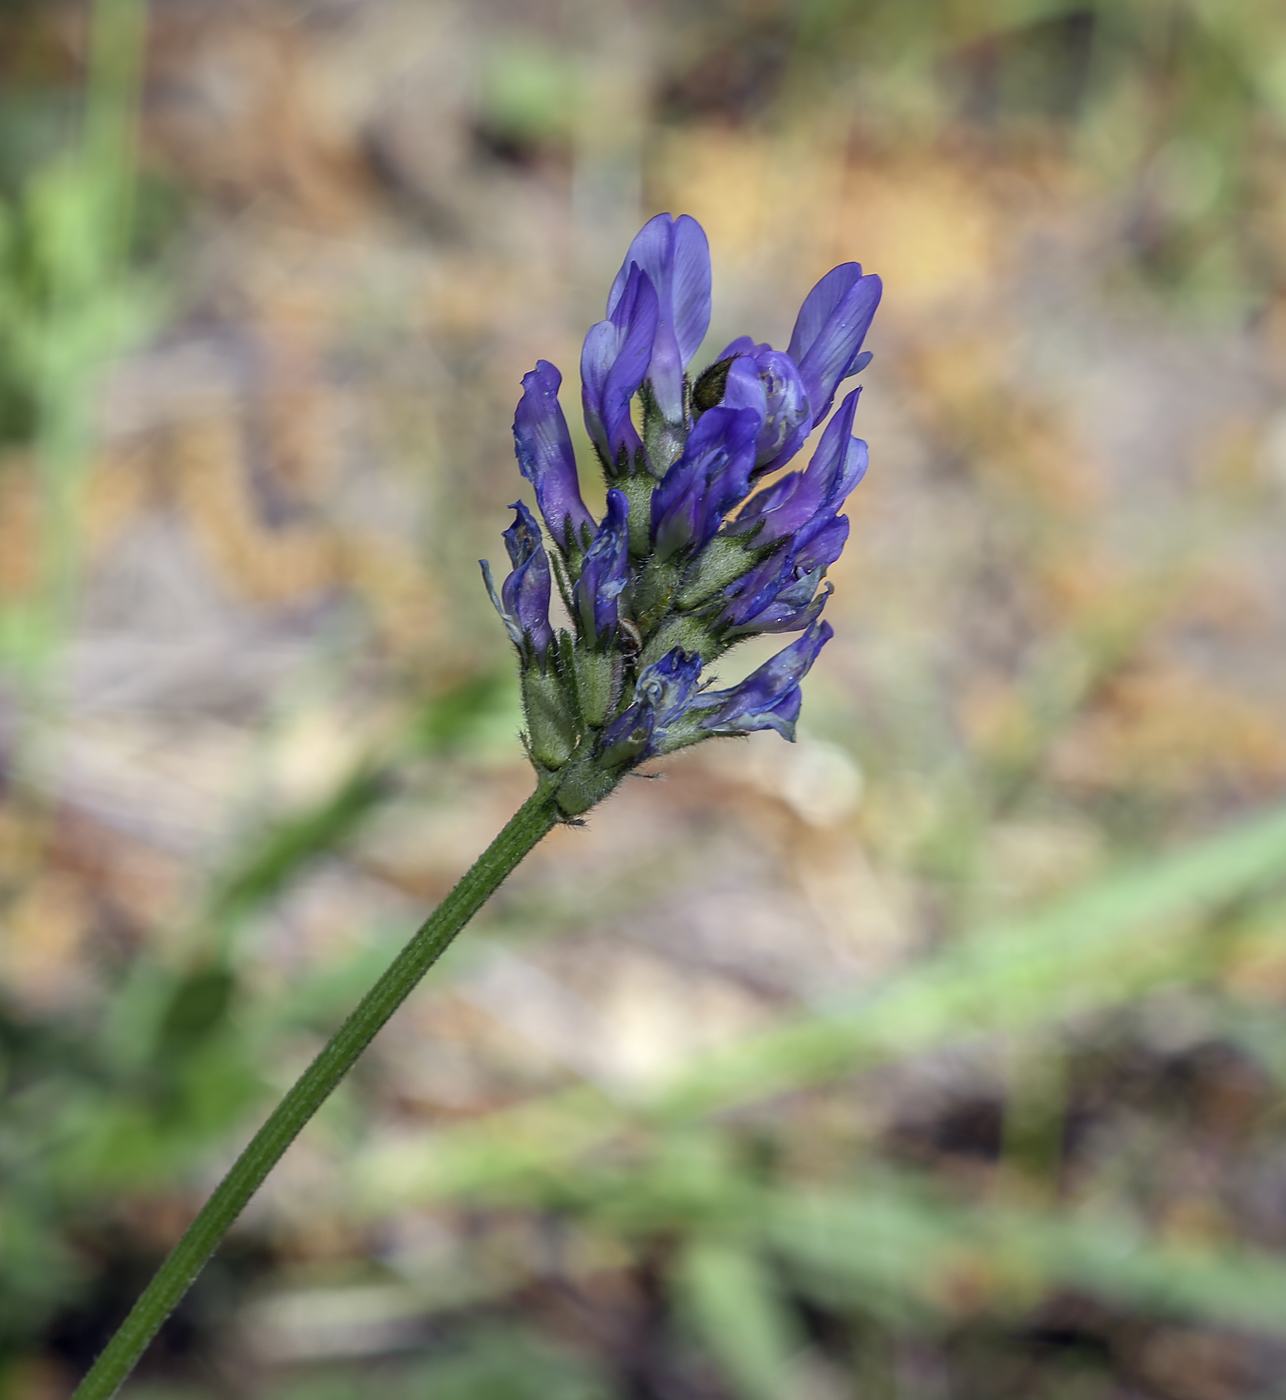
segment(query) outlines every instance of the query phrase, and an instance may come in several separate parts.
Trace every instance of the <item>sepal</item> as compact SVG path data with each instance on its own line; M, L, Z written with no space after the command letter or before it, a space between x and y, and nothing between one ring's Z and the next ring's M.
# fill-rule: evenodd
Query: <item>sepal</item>
M552 663L546 666L535 663L523 667L521 678L522 697L527 726L528 749L534 762L545 770L557 770L567 763L575 749L579 735L574 703L558 667Z
M766 559L784 547L784 541L772 541L766 547L757 541L761 531L753 528L737 534L723 532L710 541L695 562L675 600L679 610L690 611L697 609L758 566Z
M572 661L577 702L585 726L596 727L602 726L619 702L623 670L623 658L613 650L590 647L582 644L575 647Z
M726 648L715 635L708 620L701 615L680 613L667 619L647 642L638 659L638 664L642 667L655 664L673 650L696 655L708 662Z
M609 795L617 787L629 764L606 770L600 760L590 755L583 755L573 759L568 765L553 776L553 793L555 801L564 820L577 824L575 819Z

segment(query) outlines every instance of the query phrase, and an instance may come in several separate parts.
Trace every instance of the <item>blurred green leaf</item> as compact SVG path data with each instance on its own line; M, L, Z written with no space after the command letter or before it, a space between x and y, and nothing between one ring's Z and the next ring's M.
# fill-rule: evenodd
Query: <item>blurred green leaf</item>
M1046 1024L1074 1014L1109 1008L1187 975L1202 962L1203 924L1220 907L1286 878L1286 812L1276 809L1223 833L1100 882L1022 920L963 937L891 981L858 1006L833 1014L807 1017L732 1048L692 1068L658 1097L659 1112L681 1116L727 1107L814 1082L852 1067L910 1054L953 1039Z
M381 1366L373 1373L369 1365L357 1370L340 1364L277 1386L269 1392L271 1400L360 1400L370 1393L373 1379L383 1400L606 1400L610 1392L590 1367L570 1353L539 1338L521 1326L475 1328L452 1341L435 1360Z
M162 1019L158 1040L158 1055L163 1058L183 1054L208 1037L226 1018L236 987L235 977L224 968L210 967L196 970L181 981L175 989Z
M677 1267L678 1299L682 1310L715 1359L734 1392L744 1400L781 1400L785 1395L791 1357L802 1348L802 1339L772 1276L753 1251L732 1242L697 1235L682 1251Z
M497 136L532 141L569 137L576 120L585 79L585 62L576 53L547 46L528 36L523 42L495 44L488 54L481 81L481 121Z
M675 1080L632 1102L617 1103L584 1087L439 1134L431 1143L377 1147L356 1165L362 1195L377 1201L430 1199L534 1178L636 1124L676 1122L745 1105L842 1074L970 1038L1058 1023L1067 1016L1111 1009L1206 969L1207 921L1225 907L1286 877L1286 811L1274 809L1231 829L1099 882L1017 922L968 935L892 978L857 1005L838 1012L803 1016L688 1065Z
M1109 1302L1181 1318L1194 1318L1281 1334L1286 1330L1286 1261L1242 1246L1169 1242L1148 1234L1137 1221L1113 1213L951 1202L931 1180L864 1175L856 1191L783 1196L766 1208L767 1236L808 1287L891 1319L979 1310L1006 1315L1025 1309L1053 1288L1083 1291Z
M364 756L329 795L297 814L274 817L246 841L246 851L216 883L207 917L213 925L236 919L274 898L307 862L336 849L355 832L365 818L382 802L397 792L398 767L415 753L438 755L469 747L478 734L487 730L499 714L508 722L515 704L511 679L490 673L469 676L432 697L408 718L406 733L392 741L393 758Z
M260 835L247 855L218 882L209 904L208 920L215 925L239 918L276 896L305 863L338 847L391 790L390 772L365 760L339 786L334 793L299 814L273 821Z

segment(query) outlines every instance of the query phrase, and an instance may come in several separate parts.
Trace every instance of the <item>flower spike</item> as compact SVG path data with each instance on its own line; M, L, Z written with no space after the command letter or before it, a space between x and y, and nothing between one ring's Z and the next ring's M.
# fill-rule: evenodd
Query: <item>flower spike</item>
M526 375L514 422L515 450L556 550L553 561L570 628L555 635L548 618L552 572L534 515L522 504L505 536L513 569L498 594L484 565L492 597L520 653L528 753L564 819L575 820L640 764L709 738L771 729L792 740L801 706L801 683L833 631L820 617L833 587L826 577L850 535L843 503L867 471L868 447L852 433L861 390L852 389L826 425L807 466L755 484L790 463L830 412L838 386L870 359L861 349L881 294L880 280L848 262L824 276L804 300L787 351L743 335L691 380L688 370L710 320L710 266L705 234L690 216L652 218L633 241L609 293L606 317L586 334L581 363L585 423L607 478L606 512L598 524L583 503L571 439L558 399L562 376L545 360ZM710 668L738 639L780 633L800 634L738 685L715 690Z
M514 421L515 450L556 549L551 562L533 512L520 501L504 538L512 569L498 591L486 560L481 565L487 589L518 652L527 753L537 773L537 789L392 963L262 1127L193 1222L76 1392L86 1400L109 1400L275 1163L468 919L557 821L574 824L639 764L707 739L771 729L792 741L802 702L800 684L833 632L819 617L832 588L824 576L846 542L849 522L837 512L866 469L866 445L851 436L858 392L849 393L804 471L787 474L752 497L756 479L787 464L829 412L837 387L866 363L861 347L881 292L879 281L851 262L833 270L807 295L786 353L743 336L691 383L687 370L709 326L710 268L705 234L693 219L662 214L648 222L631 245L608 299L608 315L585 336L581 365L585 423L608 480L606 514L597 526L581 498L572 444L558 400L560 372L543 359L526 377ZM738 685L715 691L707 669L741 636L791 631L802 634ZM555 634L548 613L555 576L569 622Z

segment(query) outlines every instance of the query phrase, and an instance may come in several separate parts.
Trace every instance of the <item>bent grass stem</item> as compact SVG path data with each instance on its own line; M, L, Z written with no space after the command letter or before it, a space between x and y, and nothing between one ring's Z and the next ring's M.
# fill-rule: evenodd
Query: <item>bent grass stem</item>
M523 805L402 950L263 1124L183 1235L74 1394L73 1400L109 1400L127 1379L154 1336L184 1296L225 1235L287 1148L341 1081L381 1029L476 912L559 819L552 794L540 788Z

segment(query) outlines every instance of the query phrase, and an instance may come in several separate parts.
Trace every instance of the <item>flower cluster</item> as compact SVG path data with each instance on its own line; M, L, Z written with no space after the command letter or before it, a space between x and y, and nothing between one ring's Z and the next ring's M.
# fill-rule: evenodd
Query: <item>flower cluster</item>
M821 581L844 547L849 523L839 510L867 468L867 445L851 434L860 389L851 390L827 425L808 466L760 483L788 463L832 408L837 387L869 362L861 347L881 296L881 282L852 262L835 267L807 294L785 352L741 336L694 378L688 368L709 327L711 274L706 236L695 219L659 214L633 240L607 300L607 316L586 335L581 362L585 424L607 480L606 514L597 522L582 500L571 439L559 400L561 373L543 359L525 378L513 427L521 474L532 484L552 549L529 508L520 501L504 538L513 568L497 592L488 563L482 565L488 589L520 655L528 753L568 819L587 810L636 765L709 737L772 728L791 740L800 706L800 683L832 631L819 617L831 586ZM743 682L714 690L702 670L740 639L769 632L802 634ZM555 584L570 617L570 628L554 629L548 612Z

